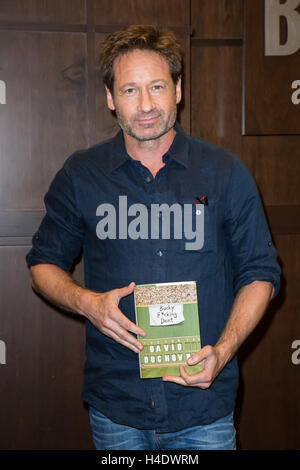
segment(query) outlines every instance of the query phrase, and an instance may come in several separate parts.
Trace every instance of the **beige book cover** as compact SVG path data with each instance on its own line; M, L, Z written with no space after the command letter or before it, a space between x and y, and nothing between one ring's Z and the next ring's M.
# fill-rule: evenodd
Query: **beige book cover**
M191 375L202 370L202 365L187 366L186 362L189 356L201 349L199 314L198 310L197 289L195 281L136 285L134 292L136 322L146 333L146 337L137 336L144 346L143 351L139 352L140 378L154 378L166 375L180 375L179 365L184 364L187 372Z

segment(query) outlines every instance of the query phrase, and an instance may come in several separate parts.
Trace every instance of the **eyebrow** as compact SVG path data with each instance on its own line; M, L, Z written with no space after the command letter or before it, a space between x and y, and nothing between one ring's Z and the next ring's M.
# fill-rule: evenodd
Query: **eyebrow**
M124 84L123 84L120 89L122 90L123 88L128 87L133 87L137 86L137 83L135 82L128 82ZM155 83L160 82L167 83L167 81L163 79L155 79L149 82L150 85Z

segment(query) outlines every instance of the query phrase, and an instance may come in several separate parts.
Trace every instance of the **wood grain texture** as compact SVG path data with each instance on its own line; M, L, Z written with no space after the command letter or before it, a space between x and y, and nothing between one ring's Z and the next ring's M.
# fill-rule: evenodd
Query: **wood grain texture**
M265 206L265 210L267 218L273 234L276 235L296 235L296 234L300 235L300 205L287 205L282 204L278 205L269 205Z
M0 448L8 450L37 449L93 449L91 438L87 410L83 405L80 397L82 384L82 370L84 361L85 335L84 322L78 317L55 309L33 292L29 285L28 270L25 263L25 256L30 247L0 247L0 254L1 328L0 338L6 343L6 364L0 367L1 421ZM82 278L82 265L76 268L75 276L79 282Z
M96 34L95 41L95 66L96 94L95 100L96 106L96 141L105 140L112 137L119 131L119 127L117 123L114 115L108 108L106 98L106 94L103 82L102 77L100 66L100 56L104 41L107 35L105 34Z
M77 24L86 22L85 9L85 0L24 0L0 0L0 21L26 22L61 23L72 23Z
M241 67L242 53L241 47L227 46L219 46L199 45L192 42L191 59L191 96L192 94L191 110L192 134L213 142L218 145L224 147L241 156L242 143L241 134L241 83L242 71ZM249 160L249 165L251 168L251 160Z
M300 449L299 435L300 413L298 402L299 378L299 367L291 363L291 345L294 340L300 338L300 332L298 324L300 267L299 262L300 206L299 202L300 194L300 153L299 136L284 135L262 136L242 135L242 47L237 47L237 42L229 43L227 34L223 26L219 24L214 11L215 1L209 4L203 13L204 3L195 0L192 4L192 22L195 26L196 33L191 43L191 126L193 135L209 140L238 154L252 173L260 190L283 272L281 289L278 296L271 304L262 321L242 347L239 353L241 372L241 380L238 396L236 415L239 449ZM257 95L253 93L253 105L257 107L258 116L264 120L264 113ZM253 16L251 20L254 32L258 29ZM237 7L235 12L242 22L241 10ZM268 92L272 92L272 84Z
M259 0L246 0L245 21L245 42L244 79L244 127L243 132L247 135L300 135L299 105L293 104L291 99L293 91L292 84L299 77L300 59L300 49L295 54L284 56L265 56L264 3Z
M2 238L11 237L32 237L33 234L37 229L45 213L44 211L0 211L0 245Z
M300 449L299 366L291 364L292 342L300 339L299 322L300 241L299 232L300 209L299 136L284 135L262 136L242 136L243 0L237 0L55 0L0 0L0 79L5 81L7 89L6 104L0 106L0 288L1 305L0 338L7 344L7 364L0 367L0 393L1 405L0 448L7 449L93 449L87 411L80 398L84 357L84 326L82 321L51 306L31 290L24 256L30 249L30 237L43 206L43 196L55 173L72 151L113 136L119 128L108 109L98 63L99 52L106 33L132 23L154 23L173 28L178 34L186 55L185 100L180 119L185 129L195 135L211 141L238 154L253 174L260 190L283 271L282 287L278 296L272 303L262 321L240 350L241 379L236 414L239 447L243 449ZM82 283L84 266L80 263L75 270L75 277ZM255 32L258 26L255 16L250 18ZM190 28L194 28L194 40L189 41ZM267 93L271 94L275 88L271 85ZM263 112L259 101L257 113Z
M122 3L118 0L95 0L95 23L99 25L121 25L123 26L133 24L152 24L166 26L176 26L189 25L190 19L190 0L122 0Z
M265 205L296 205L300 203L300 136L264 136L258 137L254 136L242 137L242 152L243 158L247 161L253 160L254 175L261 192Z
M204 38L219 38L242 37L243 33L243 0L191 0L191 23L195 37Z
M299 261L300 239L299 235L288 235L286 236L276 236L275 241L280 257L283 273L281 290L278 296L271 304L262 321L241 349L239 354L241 369L241 375L237 415L239 442L243 450L253 449L262 450L291 450L300 448L300 409L298 395L300 384L299 365L293 365L291 358L293 351L292 347L293 340L300 340L299 316L300 296L299 292L300 272Z
M0 210L43 209L43 197L52 179L67 157L75 150L87 146L87 107L85 37L84 33L48 33L14 32L0 32L0 78L6 82L6 104L0 106L0 162L1 166L0 179Z

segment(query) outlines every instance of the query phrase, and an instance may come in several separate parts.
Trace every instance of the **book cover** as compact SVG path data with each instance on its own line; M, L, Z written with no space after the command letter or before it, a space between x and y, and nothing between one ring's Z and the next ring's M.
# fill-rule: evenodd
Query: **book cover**
M179 365L184 363L186 372L193 374L202 370L202 365L187 366L186 362L189 356L201 349L200 330L196 282L192 281L180 282L136 285L134 293L136 324L146 331L146 337L137 336L145 348L139 354L140 378L154 378L166 375L180 375Z

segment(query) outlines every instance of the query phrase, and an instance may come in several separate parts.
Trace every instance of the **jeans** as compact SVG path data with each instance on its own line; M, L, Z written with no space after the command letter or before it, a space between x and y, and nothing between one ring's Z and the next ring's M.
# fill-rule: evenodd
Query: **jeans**
M236 450L235 430L233 422L233 413L227 416L218 420L211 424L207 425L196 426L179 431L170 433L160 433L154 430L142 430L114 423L93 407L90 407L90 421L92 429L94 443L97 450L169 450L173 449L182 450Z

